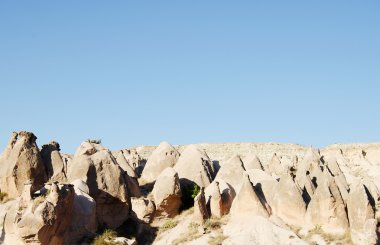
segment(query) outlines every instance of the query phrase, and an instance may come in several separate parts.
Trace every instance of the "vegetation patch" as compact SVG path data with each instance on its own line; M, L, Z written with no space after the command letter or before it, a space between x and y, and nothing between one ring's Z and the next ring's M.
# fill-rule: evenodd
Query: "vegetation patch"
M204 224L205 233L209 233L216 230L220 230L223 223L220 220L220 219L213 217L212 216L209 220L208 218Z
M4 192L0 192L0 203L4 203L9 200L8 198L8 194Z
M229 237L227 236L226 236L221 233L220 233L215 236L211 236L209 240L208 239L208 244L213 245L222 245L223 241L227 239Z
M115 245L118 244L114 242L114 240L117 236L117 234L115 231L108 229L106 229L102 234L97 236L94 240L92 244L95 245Z
M188 229L186 233L182 233L179 238L175 239L172 244L175 245L186 243L196 239L202 236L203 235L199 233L199 224L193 222L189 224Z
M189 184L184 185L181 189L182 195L182 205L183 205L182 209L187 209L193 206L194 204L194 199L198 194L200 192L200 188L197 184L193 183Z
M168 220L160 227L159 232L160 233L164 232L168 230L172 229L177 226L178 222L176 220L170 219Z
M304 237L305 240L310 241L310 240L313 236L314 235L320 235L324 240L327 244L333 243L338 244L353 245L353 241L352 243L350 232L348 231L341 235L337 235L331 234L324 232L322 226L320 225L316 225L315 228L309 231L306 237Z

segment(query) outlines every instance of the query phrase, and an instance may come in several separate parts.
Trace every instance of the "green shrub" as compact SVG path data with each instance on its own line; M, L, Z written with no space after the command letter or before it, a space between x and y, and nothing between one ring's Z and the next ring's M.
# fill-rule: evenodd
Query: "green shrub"
M182 199L183 209L187 209L193 206L194 204L194 199L198 194L200 191L200 189L198 185L194 183L190 184L188 184L183 186L181 192L182 190Z
M113 245L116 244L112 241L117 237L117 233L115 231L108 229L106 229L102 234L97 236L94 240L92 244L95 245Z
M101 144L101 139L93 140L95 139L87 139L86 141L90 143L97 144Z

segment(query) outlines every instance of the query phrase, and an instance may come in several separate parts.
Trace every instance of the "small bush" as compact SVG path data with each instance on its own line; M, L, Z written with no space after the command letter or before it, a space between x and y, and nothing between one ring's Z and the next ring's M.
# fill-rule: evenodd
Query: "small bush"
M197 184L193 183L192 184L188 184L183 186L181 190L182 192L182 197L183 209L187 209L193 206L194 204L194 199L198 194L200 190L199 186Z
M117 237L117 233L115 231L108 229L107 229L100 235L99 235L94 239L93 244L94 245L114 245L116 244L112 241Z
M101 142L101 139L93 140L95 139L87 139L86 141L89 143L97 144L101 144L102 140Z
M178 222L172 219L170 219L166 221L160 228L159 232L161 233L173 228L176 226L177 226Z
M8 195L9 194L2 192L0 192L0 202L2 203L6 201L7 201L8 197L7 199Z

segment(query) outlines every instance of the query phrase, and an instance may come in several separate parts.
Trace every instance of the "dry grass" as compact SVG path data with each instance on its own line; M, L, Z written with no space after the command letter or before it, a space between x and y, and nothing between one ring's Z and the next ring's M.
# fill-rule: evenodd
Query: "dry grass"
M4 203L8 201L9 200L8 195L8 194L4 192L0 192L0 203Z
M181 244L184 243L189 242L198 238L202 236L203 235L199 233L199 224L195 223L191 222L188 227L188 231L186 233L182 233L179 238L175 239L172 244L175 245Z
M218 218L212 217L209 219L207 219L203 226L205 230L205 233L209 233L216 230L220 230L222 225L223 225L222 221Z
M226 240L229 237L227 236L226 236L221 233L220 233L215 236L211 236L209 240L208 239L208 244L213 245L221 245L225 239Z
M95 245L115 245L118 244L113 241L117 236L117 234L116 232L112 230L106 229L103 233L95 238L92 244Z
M168 219L159 229L158 233L162 233L168 230L172 229L177 226L178 223L179 222L173 219Z
M320 225L316 225L315 228L309 231L306 237L302 237L309 242L313 235L320 235L324 240L327 244L329 244L333 243L337 245L353 245L353 241L352 243L350 232L348 231L341 235L337 235L331 234L324 232L322 226Z

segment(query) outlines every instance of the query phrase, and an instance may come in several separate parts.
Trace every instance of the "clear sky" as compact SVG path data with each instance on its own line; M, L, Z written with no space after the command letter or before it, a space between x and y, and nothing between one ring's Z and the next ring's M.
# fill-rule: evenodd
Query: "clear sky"
M319 147L338 142L365 142L380 141L380 1L125 1L0 1L0 149L4 148L12 131L27 130L37 134L39 146L56 139L64 152L74 152L81 142L89 138L100 139L106 147L117 149L138 145L153 145L165 140L173 144L212 142L283 142L304 144Z

